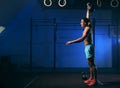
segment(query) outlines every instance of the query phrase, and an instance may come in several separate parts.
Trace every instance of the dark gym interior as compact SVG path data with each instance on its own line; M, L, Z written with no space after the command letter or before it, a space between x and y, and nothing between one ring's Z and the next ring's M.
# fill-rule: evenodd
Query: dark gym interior
M92 86L90 88L120 88L120 0L2 0L0 3L0 88L89 88L83 81L83 73L84 71L88 77L89 73L89 68L88 64L86 60L84 49L84 43L82 42L74 44L67 46L66 43L67 41L72 40L78 38L82 35L83 29L80 25L81 19L86 16L86 5L89 1L94 6L95 10L91 14L91 20L93 27L93 43L95 47L95 61L97 69L98 79L98 85Z

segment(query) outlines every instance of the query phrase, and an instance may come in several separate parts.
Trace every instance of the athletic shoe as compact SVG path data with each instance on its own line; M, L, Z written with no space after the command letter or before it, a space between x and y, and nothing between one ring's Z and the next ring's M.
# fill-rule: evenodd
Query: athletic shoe
M96 84L98 82L94 79L90 81L88 85L88 86L92 86Z
M83 82L85 83L89 83L91 80L91 78L88 78L88 79Z

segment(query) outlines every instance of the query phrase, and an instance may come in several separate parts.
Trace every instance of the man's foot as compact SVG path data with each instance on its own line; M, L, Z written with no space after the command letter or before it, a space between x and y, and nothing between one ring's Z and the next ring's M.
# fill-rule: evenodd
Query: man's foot
M91 80L91 78L88 78L88 79L83 82L85 83L89 83Z
M96 84L98 82L94 79L90 81L88 85L88 86L92 86Z

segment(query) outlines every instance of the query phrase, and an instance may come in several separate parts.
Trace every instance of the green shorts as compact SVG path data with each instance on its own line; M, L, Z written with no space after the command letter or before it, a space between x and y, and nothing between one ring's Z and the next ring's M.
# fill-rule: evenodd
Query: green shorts
M94 60L94 46L91 44L85 46L85 51L86 59L93 58Z

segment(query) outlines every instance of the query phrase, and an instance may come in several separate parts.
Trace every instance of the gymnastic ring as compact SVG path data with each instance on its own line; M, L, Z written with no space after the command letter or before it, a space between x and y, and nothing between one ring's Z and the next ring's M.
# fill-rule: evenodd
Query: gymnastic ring
M61 4L61 0L59 0L58 3L58 4L60 7L64 7L67 3L67 1L65 0L63 0L63 5Z
M118 7L119 5L119 1L117 0L111 0L111 3L110 3L112 7ZM114 2L116 2L116 5L113 5Z
M97 0L97 6L100 7L101 7L102 3L101 0Z
M44 5L48 7L50 7L52 4L52 0L49 0L49 4L46 3L46 0L44 0Z

